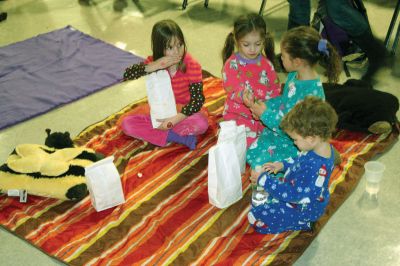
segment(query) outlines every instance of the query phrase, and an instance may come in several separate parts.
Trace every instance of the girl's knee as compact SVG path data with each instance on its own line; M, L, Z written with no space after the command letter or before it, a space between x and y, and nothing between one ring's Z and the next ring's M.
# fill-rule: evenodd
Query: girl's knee
M199 134L202 134L206 132L208 128L209 124L208 126L208 119L204 116L202 116L198 123L199 129Z
M206 132L208 128L208 119L204 114L200 113L196 113L189 119L184 120L184 122L182 122L179 125L180 130L186 134L184 135L198 135L202 134Z
M122 131L126 134L128 134L130 126L129 117L127 117L123 119L121 123L121 127Z
M133 116L128 116L123 119L121 123L121 128L123 132L127 135L135 135L135 133L138 129L142 129L146 127L151 122L147 121L146 116L142 115L131 115Z

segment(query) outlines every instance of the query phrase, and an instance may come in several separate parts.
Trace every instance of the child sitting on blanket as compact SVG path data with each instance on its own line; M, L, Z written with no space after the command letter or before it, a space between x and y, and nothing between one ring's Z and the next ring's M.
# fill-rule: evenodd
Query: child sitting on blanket
M328 103L321 99L313 96L308 96L294 107L283 119L280 126L293 140L297 148L301 151L297 157L291 157L279 162L265 163L262 167L265 172L260 175L257 182L268 194L266 201L257 206L253 204L248 216L249 221L254 227L256 231L265 234L296 230L311 230L311 223L319 219L326 209L330 196L328 187L330 176L334 167L334 157L333 146L328 142L335 127L338 119L335 111Z
M319 35L319 34L314 28L304 26L295 28L286 32L282 39L281 44L282 61L285 68L289 73L281 95L263 102L261 101L255 101L251 93L245 93L244 98L244 102L249 107L252 112L253 116L259 118L266 127L254 143L249 148L246 155L246 158L251 167L251 177L254 181L260 174L260 168L264 163L283 159L296 155L297 149L291 138L284 132L279 127L281 120L293 107L298 102L310 95L325 99L324 92L321 81L316 69L318 62L325 67L329 82L337 82L341 68L341 62L339 57L333 46Z
M247 148L251 145L262 131L264 127L260 121L253 118L250 109L243 103L243 92L247 90L251 91L255 99L264 101L277 96L280 94L280 85L278 77L270 60L274 60L274 42L271 34L267 31L266 24L262 16L255 14L242 15L234 21L233 31L229 33L226 39L222 54L224 65L222 74L224 87L227 94L223 115L224 120L235 120L238 125L245 125L246 129ZM238 52L233 52L235 47Z
M163 20L158 22L153 26L151 39L153 55L148 57L144 63L135 64L127 68L124 74L124 80L133 80L158 70L163 69L167 70L170 76L174 95L177 106L178 115L162 120L158 121L162 123L158 128L153 129L150 114L132 115L124 117L122 121L122 129L125 134L133 137L147 141L158 146L164 146L169 142L179 143L188 146L191 150L195 149L197 140L196 136L204 133L208 127L208 122L207 115L201 112L205 99L203 94L202 71L200 64L186 51L186 45L182 31L178 25L173 20Z

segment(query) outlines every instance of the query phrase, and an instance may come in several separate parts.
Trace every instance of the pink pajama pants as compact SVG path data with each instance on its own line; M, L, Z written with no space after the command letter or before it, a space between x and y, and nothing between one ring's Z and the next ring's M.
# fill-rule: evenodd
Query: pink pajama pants
M125 134L135 138L143 140L151 143L158 146L165 146L167 143L168 130L164 130L154 129L152 126L151 119L149 115L131 115L124 118L121 124L122 129ZM190 135L198 135L202 134L207 130L208 126L208 121L206 116L203 113L199 112L188 117L174 126L172 130L176 133L183 136Z

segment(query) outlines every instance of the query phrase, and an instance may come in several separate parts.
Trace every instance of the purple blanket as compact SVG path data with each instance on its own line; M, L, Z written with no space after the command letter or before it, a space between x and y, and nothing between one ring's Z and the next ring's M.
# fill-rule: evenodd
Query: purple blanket
M0 48L0 130L46 112L61 105L71 102L121 81L124 70L129 65L142 61L144 59L78 31L71 26L44 34L13 44Z

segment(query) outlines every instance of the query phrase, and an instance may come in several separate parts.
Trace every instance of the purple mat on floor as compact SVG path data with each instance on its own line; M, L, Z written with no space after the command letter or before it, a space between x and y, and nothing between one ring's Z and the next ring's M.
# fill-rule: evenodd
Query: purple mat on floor
M0 48L0 130L46 112L59 106L76 100L117 83L121 81L123 72L126 67L134 63L140 62L144 59L81 32L68 25L67 27L47 33L13 44Z

